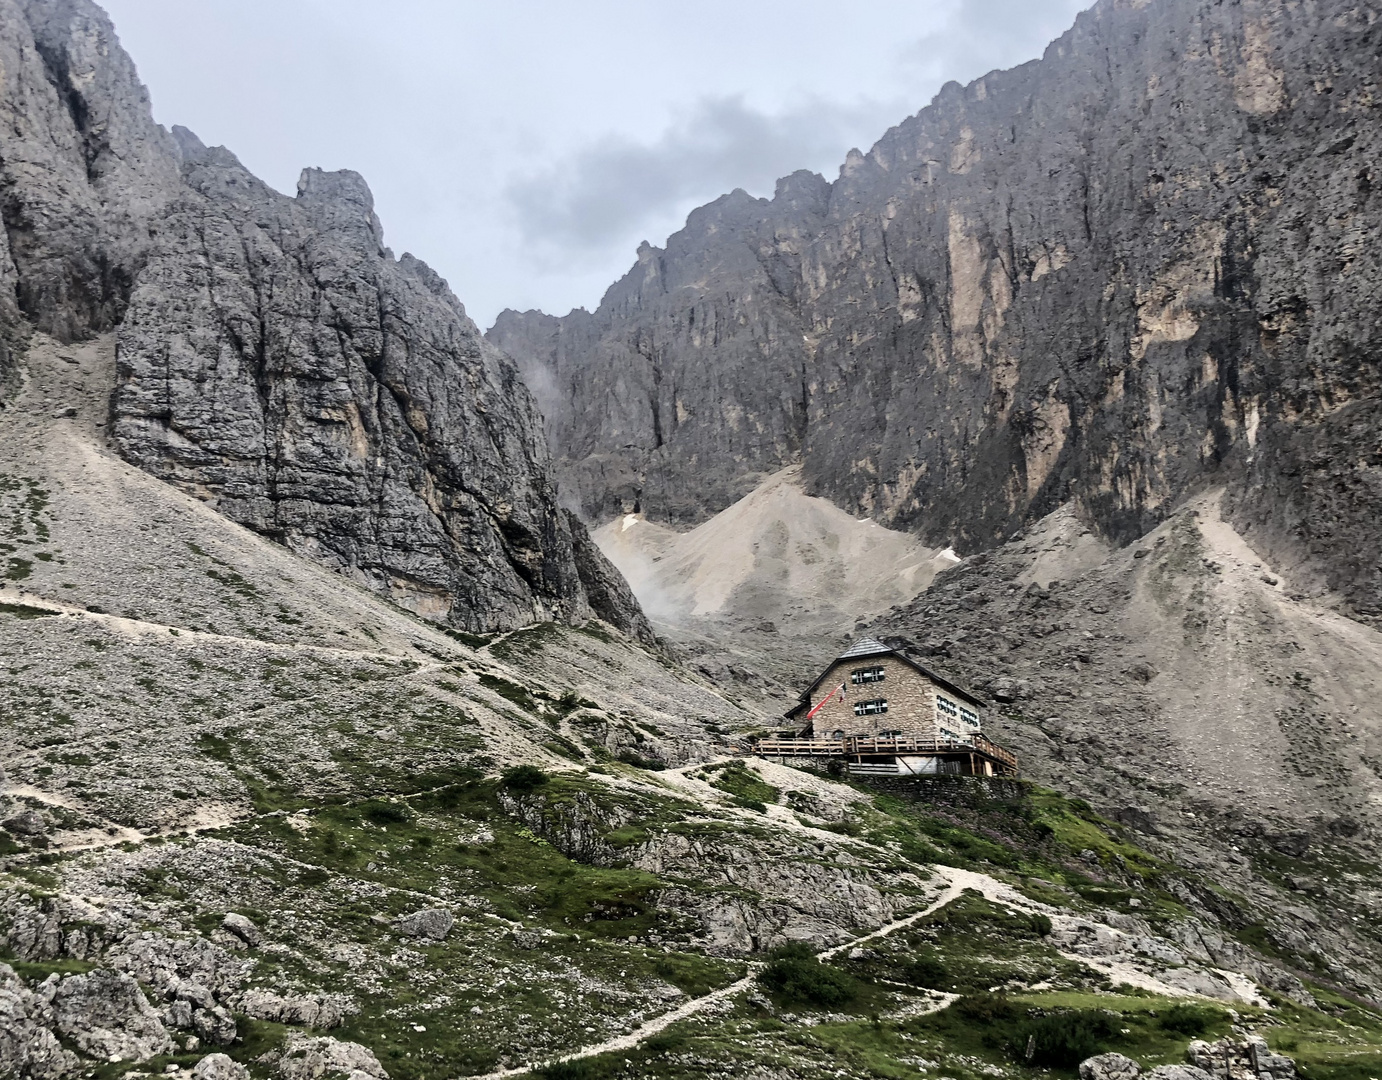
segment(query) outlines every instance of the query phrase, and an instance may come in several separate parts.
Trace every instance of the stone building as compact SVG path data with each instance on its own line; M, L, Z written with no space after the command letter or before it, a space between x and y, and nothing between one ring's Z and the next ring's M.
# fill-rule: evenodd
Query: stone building
M803 694L800 703L785 716L804 722L802 737L842 739L853 736L915 736L940 740L961 741L982 730L981 713L987 706L978 698L901 653L873 639L864 638L840 655Z
M792 737L759 740L758 752L781 759L843 757L855 773L914 774L1016 775L1016 757L987 739L981 730L985 702L904 654L876 640L865 637L836 658L803 693L800 702L785 715L798 726Z

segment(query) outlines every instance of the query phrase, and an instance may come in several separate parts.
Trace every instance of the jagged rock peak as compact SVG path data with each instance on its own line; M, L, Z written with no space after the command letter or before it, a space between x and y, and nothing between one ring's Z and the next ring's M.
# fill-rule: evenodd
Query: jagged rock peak
M114 435L123 454L145 469L214 501L221 512L302 552L326 561L422 615L483 632L546 619L581 621L592 614L581 567L624 628L648 634L634 603L610 603L619 579L598 573L599 558L583 551L559 507L531 398L508 359L486 344L441 279L411 255L396 262L386 251L368 187L357 173L304 170L295 200L275 193L224 152L211 150L186 160L186 189L163 220L160 243L141 274L120 332Z
M308 167L302 171L297 187L297 199L303 206L312 209L325 230L358 233L371 239L381 255L386 253L383 241L383 228L374 210L373 196L365 180L359 173L348 170L330 172Z
M0 400L10 387L31 326L67 342L111 328L122 316L131 282L149 242L149 226L177 186L176 154L171 137L152 121L146 93L103 11L84 0L0 0L0 183L6 194L0 243Z

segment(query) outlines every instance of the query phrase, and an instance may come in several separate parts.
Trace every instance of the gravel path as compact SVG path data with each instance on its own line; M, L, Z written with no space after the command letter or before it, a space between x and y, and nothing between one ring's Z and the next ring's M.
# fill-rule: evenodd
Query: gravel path
M496 1080L528 1074L535 1069L561 1062L573 1061L609 1052L632 1049L645 1040L663 1031L672 1024L703 1012L715 1004L751 989L763 965L755 962L747 976L727 986L686 1002L675 1009L645 1023L629 1033L547 1060L485 1074L472 1080ZM941 893L923 909L861 937L818 953L819 959L828 959L846 950L906 928L946 906L978 882L986 882L999 889L1010 888L986 876L952 868L936 866L933 870L947 883ZM927 1006L926 1012L937 1011L947 1006L954 997L947 995Z

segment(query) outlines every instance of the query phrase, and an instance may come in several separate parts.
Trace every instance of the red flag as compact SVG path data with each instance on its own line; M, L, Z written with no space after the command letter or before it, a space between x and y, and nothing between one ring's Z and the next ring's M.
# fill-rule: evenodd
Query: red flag
M829 702L835 699L836 695L839 695L840 700L844 700L845 683L842 682L837 688L824 698L815 706L811 709L806 718L809 721Z

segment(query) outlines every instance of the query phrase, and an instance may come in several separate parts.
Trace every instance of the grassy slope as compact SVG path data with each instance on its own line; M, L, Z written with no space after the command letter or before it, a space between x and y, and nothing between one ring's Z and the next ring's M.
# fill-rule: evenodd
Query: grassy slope
M249 983L284 994L341 991L358 1009L335 1034L370 1046L397 1080L422 1080L526 1063L598 1041L742 975L743 961L699 952L685 909L661 903L673 891L733 899L759 911L778 903L722 881L697 880L692 863L653 873L628 865L641 846L665 835L824 869L900 879L938 860L1006 876L1034 898L1078 910L1107 906L1167 921L1182 910L1164 881L1180 872L1149 857L1082 805L1036 789L1009 799L914 804L872 794L845 816L816 816L812 800L736 766L709 773L725 803L684 797L616 759L674 755L707 730L744 727L744 715L705 685L599 628L538 628L497 639L448 635L217 517L207 507L134 471L105 452L92 422L19 425L28 412L10 410L0 433L0 575L28 593L0 605L0 650L9 676L0 690L0 735L11 805L43 812L54 843L0 839L4 900L27 908L52 898L100 897L65 929L153 930L174 936L210 934L228 910L250 914L266 932ZM572 1067L594 1077L631 1072L671 1077L788 1066L790 1075L913 1076L921 1068L959 1078L1028 1071L1011 1046L1033 1010L1113 1008L1130 1032L1109 1041L1149 1060L1173 1060L1189 1036L1164 1034L1156 1017L1170 1002L1117 993L1097 974L1052 954L1037 924L970 899L838 966L856 996L825 1015L796 1004L743 998L673 1028L636 1050ZM1279 1005L1273 1040L1292 1044L1318 1080L1361 1080L1382 1043L1376 1016L1320 991L1325 1012ZM600 863L569 858L511 812L494 774L514 761L607 770L551 780L548 805L598 804ZM918 1016L933 983L985 1002L994 986L1009 985L1007 1008ZM438 905L456 913L459 925L438 944L401 937L392 918ZM230 1052L265 1076L259 1057L290 1029L240 1017L243 1039ZM55 368L103 388L100 344L73 348L78 364ZM86 969L92 962L61 956L20 964L25 979ZM765 812L782 797L808 832ZM806 852L829 828L837 834L831 857ZM127 1063L95 1069L104 1079L132 1070Z

